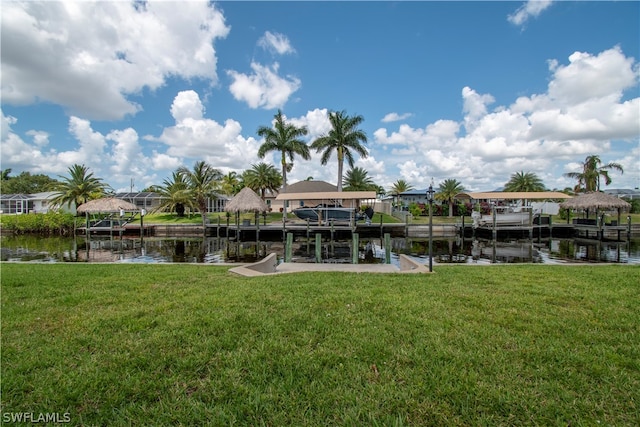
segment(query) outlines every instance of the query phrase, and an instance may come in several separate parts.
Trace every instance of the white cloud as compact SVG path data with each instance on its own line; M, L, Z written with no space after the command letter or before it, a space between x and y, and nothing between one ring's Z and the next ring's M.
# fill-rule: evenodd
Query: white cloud
M171 114L177 123L181 122L187 119L199 120L202 119L204 111L204 107L197 93L192 90L186 90L178 93L173 102L171 108Z
M127 96L139 93L144 88L156 89L163 85L169 76L207 79L213 84L217 83L216 65L217 61L213 43L216 39L226 37L229 31L222 15L214 6L204 1L168 2L151 0L143 4L117 1L55 2L7 2L2 4L2 101L14 105L28 105L41 100L61 105L72 114L94 119L118 119L140 111L140 106Z
M382 127L374 132L374 147L389 150L400 171L400 176L416 186L427 185L429 176L443 176L460 180L467 188L484 190L499 187L507 181L511 173L520 170L531 171L551 180L560 188L575 185L568 180L560 178L565 171L563 159L567 162L574 162L577 155L580 161L587 155L598 154L607 162L616 161L612 143L638 145L640 130L640 97L624 100L625 91L638 85L638 66L632 58L626 58L617 46L598 54L576 53L570 56L568 65L560 65L558 61L550 69L551 74L547 92L519 98L509 107L499 106L490 111L489 106L496 100L489 94L480 94L468 86L462 89L463 115L461 123L442 119L422 129L402 124L393 133ZM624 156L620 161L625 170L638 171L638 159L631 156ZM634 186L632 178L626 174L615 179L621 185Z
M553 73L553 79L549 84L548 95L552 100L562 105L575 105L587 101L600 98L614 96L613 100L619 100L622 96L623 91L632 87L638 83L638 68L633 66L634 60L625 56L618 46L595 55L583 52L576 52L569 56L569 64L565 66L559 65L551 66L550 69Z
M49 142L49 133L42 131L41 131L30 130L26 132L27 135L32 137L35 145L42 147L42 146L46 146Z
M530 18L535 18L541 14L545 10L553 4L553 0L527 0L521 7L517 9L515 13L508 16L508 21L515 25L520 26L524 25Z
M381 121L384 123L393 122L397 121L404 120L412 116L412 114L410 113L406 113L400 114L393 112L394 113L389 113L385 115Z
M271 67L252 62L251 67L254 73L249 75L230 70L227 73L233 81L230 86L229 89L236 100L245 102L252 108L262 108L267 109L280 108L286 103L290 96L300 88L301 84L300 80L293 76L282 77L278 75L279 67L279 63L274 63Z
M180 167L183 163L182 159L178 157L171 156L163 153L158 153L157 151L153 151L153 154L151 160L153 169L158 170L175 170Z
M203 117L203 106L197 93L193 91L184 91L177 94L171 108L171 112L175 120L175 125L165 128L160 136L156 138L147 136L147 140L164 142L168 147L166 153L167 157L155 156L154 161L173 163L174 159L197 159L204 160L217 168L229 168L239 170L249 168L251 164L257 161L258 142L252 137L246 138L241 135L242 128L237 121L229 119L222 124L210 119Z
M149 160L143 155L137 132L133 128L128 128L124 130L112 130L106 137L106 139L114 142L112 149L110 175L113 179L120 182L125 181L130 178L143 178L149 165Z
M298 118L291 118L289 121L294 125L299 127L306 126L308 131L307 139L311 141L325 134L332 128L329 119L329 109L319 109L317 108L308 112L305 116Z
M280 55L295 53L295 50L291 44L289 40L285 35L278 33L273 33L267 30L264 35L258 40L258 45L262 47L267 50L274 52Z

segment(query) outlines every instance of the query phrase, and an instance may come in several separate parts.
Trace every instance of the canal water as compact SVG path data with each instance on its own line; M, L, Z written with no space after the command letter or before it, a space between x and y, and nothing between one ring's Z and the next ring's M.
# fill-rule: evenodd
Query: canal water
M276 253L281 262L284 258L285 248L284 242L238 242L224 238L127 238L111 237L85 239L82 235L70 238L27 236L1 236L0 241L0 261L35 262L182 263L244 263L257 261L272 253ZM549 239L493 240L451 238L433 240L433 264L465 264L534 263L550 264L573 263L607 263L640 264L640 238L622 242L601 242L594 240L562 239ZM292 243L292 262L315 262L318 253L324 263L351 263L353 258L352 242L323 241L318 252L314 243L303 240ZM429 263L428 239L391 238L390 263L397 264L399 254L406 254L424 264ZM387 256L383 239L360 239L358 250L358 263L385 263Z

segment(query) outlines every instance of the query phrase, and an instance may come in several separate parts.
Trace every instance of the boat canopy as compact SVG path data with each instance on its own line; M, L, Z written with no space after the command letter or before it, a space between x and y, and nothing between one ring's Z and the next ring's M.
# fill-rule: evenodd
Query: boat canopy
M572 196L556 191L545 191L543 192L465 192L459 193L453 198L458 199L487 200L538 200L561 199L570 199Z
M377 195L375 191L344 191L342 192L334 191L328 192L316 192L294 193L279 193L275 200L343 200L366 199L375 199Z

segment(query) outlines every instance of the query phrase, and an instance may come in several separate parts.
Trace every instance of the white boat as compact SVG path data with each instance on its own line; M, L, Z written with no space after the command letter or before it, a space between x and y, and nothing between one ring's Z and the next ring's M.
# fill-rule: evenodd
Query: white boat
M363 215L354 208L346 208L339 205L320 204L313 207L300 207L293 210L293 213L300 219L312 222L324 222L329 221L348 222L352 220L358 220L363 219Z
M513 212L515 211L499 212L495 211L495 218L493 214L484 214L474 211L471 216L473 221L473 226L474 228L486 226L506 226L531 225L531 213L527 211Z

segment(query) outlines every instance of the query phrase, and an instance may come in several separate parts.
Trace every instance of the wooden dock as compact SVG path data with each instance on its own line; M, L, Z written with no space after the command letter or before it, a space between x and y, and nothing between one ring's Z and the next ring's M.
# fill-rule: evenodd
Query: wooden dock
M122 227L91 227L89 231L90 235L164 237L196 237L201 236L231 239L241 241L285 241L289 232L296 239L304 238L309 239L320 233L322 240L350 240L356 232L360 238L383 238L387 234L392 238L429 238L429 226L424 224L419 225L399 223L377 224L367 224L361 223L354 225L345 224L319 225L292 222L284 224L209 224L204 228L199 224L145 224L143 231L138 224L128 224ZM557 223L553 224L505 226L485 226L473 228L470 224L432 224L433 237L442 238L459 236L489 238L534 238L543 237L599 239L626 241L631 236L640 236L640 224L622 225L601 225ZM75 234L87 235L87 227L78 227Z

